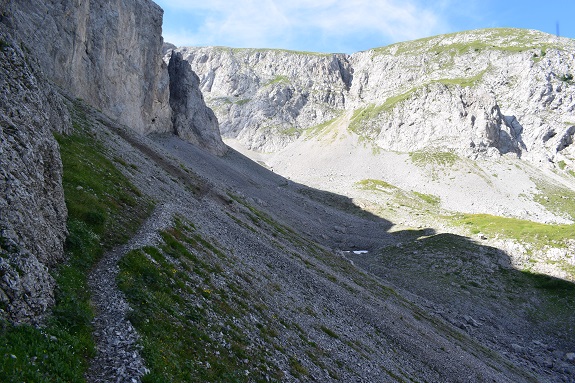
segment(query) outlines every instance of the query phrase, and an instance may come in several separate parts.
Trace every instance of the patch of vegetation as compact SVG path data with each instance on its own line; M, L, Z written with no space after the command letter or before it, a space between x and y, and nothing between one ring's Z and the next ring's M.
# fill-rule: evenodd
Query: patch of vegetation
M382 180L370 179L366 179L359 181L355 185L364 190L379 191L384 191L388 192L390 191L394 191L398 189L397 187Z
M410 152L409 155L411 160L415 165L422 166L430 165L447 167L445 166L452 166L461 159L459 157L455 152L450 152L431 150L423 150L421 151Z
M275 84L288 84L291 82L289 78L287 76L283 75L279 75L274 78L270 80L266 83L265 82L264 87L267 86Z
M440 197L431 194L427 194L421 193L414 191L413 193L419 198L425 202L430 205L437 206L439 206L441 201Z
M491 236L499 235L508 238L517 240L523 243L528 243L540 248L544 246L560 247L564 246L566 241L575 237L575 225L561 225L545 224L519 219L502 217L485 214L462 214L452 218L453 222L457 224L465 227L473 234L484 233Z
M148 214L151 206L131 183L117 170L112 161L107 158L103 146L91 136L88 128L90 123L80 109L74 109L72 115L75 129L69 136L58 135L64 173L63 178L64 193L69 216L67 226L69 232L65 248L69 261L55 272L56 286L55 296L56 302L42 329L26 325L15 326L4 321L0 322L0 382L82 382L90 358L95 354L91 323L93 315L87 283L87 273L106 250L120 243L133 234Z
M566 166L566 164L564 160L559 160L557 164L560 170L564 170Z
M440 83L447 86L451 86L470 87L476 86L482 79L484 75L488 70L486 69L471 77L465 78L445 79L433 80L432 83Z
M252 100L250 99L241 99L235 102L234 103L239 106L242 106L246 104Z
M263 346L255 345L243 326L236 318L242 318L250 313L249 296L246 291L229 279L225 287L213 282L213 276L222 274L223 270L219 262L224 255L222 251L201 236L193 227L179 220L174 227L161 233L164 243L157 247L147 247L130 252L120 262L120 272L118 276L118 286L125 294L133 310L129 318L141 336L142 354L150 371L142 380L146 382L265 382L267 375L279 380L282 372L267 360L268 355ZM272 322L261 322L260 327L252 330L269 340L279 335Z
M542 205L550 211L560 216L563 216L572 220L575 220L575 191L565 187L548 183L537 179L532 179L537 186L539 193L534 196L534 200Z
M329 328L325 326L321 326L320 329L326 334L332 338L337 339L339 339L339 335Z
M294 357L290 357L289 361L290 369L291 367L291 372L294 376L299 378L304 377L309 375L309 371Z
M334 118L332 119L324 122L312 127L306 129L305 132L308 137L312 137L318 135L323 132L323 130L333 123L338 119Z
M365 134L366 127L365 126L365 121L374 120L381 114L385 112L390 112L398 104L410 98L411 96L418 88L413 88L403 93L396 96L388 97L384 103L380 105L371 104L364 108L355 110L352 116L348 129L353 132L360 135Z
M11 45L5 41L6 40L0 39L0 50L4 50L5 47L9 47Z
M414 55L429 52L439 54L446 53L452 56L464 54L470 52L480 52L484 50L512 52L510 53L534 50L537 52L545 52L551 48L558 49L564 49L560 44L555 44L544 41L538 41L540 37L533 34L532 32L519 29L505 28L493 28L479 30L453 33L425 38L412 41L399 43L380 48L374 50L374 54L389 54L395 51L395 55L406 54ZM464 42L451 42L454 37L466 35L470 37Z
M306 187L302 187L297 190L301 194L305 195L311 199L336 209L365 218L373 218L370 214L365 211L355 204L351 198L345 196L330 192Z
M559 80L561 81L569 84L573 84L573 80L574 78L572 74L570 74L566 73L568 74L564 74L560 76L559 75Z

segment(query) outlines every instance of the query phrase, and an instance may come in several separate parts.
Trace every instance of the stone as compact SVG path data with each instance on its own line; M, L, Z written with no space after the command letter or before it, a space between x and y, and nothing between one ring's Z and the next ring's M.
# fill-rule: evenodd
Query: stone
M15 33L22 37L31 53L38 61L45 74L49 79L74 96L101 110L110 117L138 132L145 134L152 132L168 132L172 130L169 96L169 80L166 66L162 59L163 40L161 36L163 10L150 0L95 0L79 2L71 0L38 2L30 0L10 1L5 15Z
M408 152L438 146L443 150L449 149L471 158L509 155L537 162L574 154L573 142L575 127L568 124L574 108L575 88L564 84L556 74L570 72L575 60L569 53L575 49L575 41L535 31L507 30L508 37L489 29L432 37L424 44L414 41L347 55L339 54L315 54L259 49L234 49L218 47L181 47L177 49L198 75L206 101L219 119L223 137L239 140L247 149L268 152L281 150L302 135L309 134L306 130L335 120L385 150ZM510 35L532 46L550 45L543 60L535 60L532 48L519 52L506 49ZM460 51L455 55L450 47L477 42L486 45L485 49Z
M511 344L511 347L513 351L520 354L524 353L525 348L517 344Z
M226 153L227 147L223 142L220 135L218 122L212 110L206 106L199 88L199 78L192 70L189 63L183 59L180 53L171 50L168 68L170 80L170 105L173 111L173 128L175 133L182 138L190 142L205 148L217 155L222 155Z
M0 39L3 43L0 52L0 163L0 291L1 317L17 323L23 322L38 323L54 301L53 291L54 281L48 270L64 260L64 245L67 213L62 185L62 167L58 146L52 134L65 132L71 129L71 120L63 100L40 75L38 68L32 65L33 61L28 59L19 42L13 38L11 29L4 23L0 23Z

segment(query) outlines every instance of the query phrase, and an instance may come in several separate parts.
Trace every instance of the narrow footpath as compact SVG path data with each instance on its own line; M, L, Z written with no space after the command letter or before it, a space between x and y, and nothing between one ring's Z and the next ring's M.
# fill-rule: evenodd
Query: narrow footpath
M96 315L93 322L97 354L92 360L86 376L88 383L104 382L131 383L141 382L141 377L148 371L139 352L138 341L138 334L126 317L129 307L123 294L117 289L116 278L119 270L118 261L128 252L141 247L158 243L161 239L158 232L170 226L176 209L173 204L159 204L133 238L127 243L117 247L105 254L89 275L88 282Z

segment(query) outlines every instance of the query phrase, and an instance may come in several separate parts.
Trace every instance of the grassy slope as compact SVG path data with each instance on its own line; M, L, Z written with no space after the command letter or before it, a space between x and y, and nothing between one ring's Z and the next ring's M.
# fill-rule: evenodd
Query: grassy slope
M83 382L89 358L94 355L95 350L92 335L91 321L93 316L87 284L87 275L90 269L106 250L124 241L132 235L150 212L151 205L116 167L103 147L91 134L89 128L90 123L78 104L72 110L74 130L70 135L56 136L60 146L64 172L63 183L69 216L67 226L69 233L66 243L66 250L69 261L54 272L57 283L55 308L42 329L26 325L15 326L5 322L0 322L0 382Z

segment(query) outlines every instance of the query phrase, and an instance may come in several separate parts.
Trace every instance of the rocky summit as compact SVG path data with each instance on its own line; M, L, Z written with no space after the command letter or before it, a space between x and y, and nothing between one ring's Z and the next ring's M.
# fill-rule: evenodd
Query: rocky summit
M575 207L573 41L531 31L502 29L473 31L397 44L351 55L248 49L176 47L161 40L162 10L150 0L30 1L0 1L0 382L33 382L575 382L575 250L574 233Z

